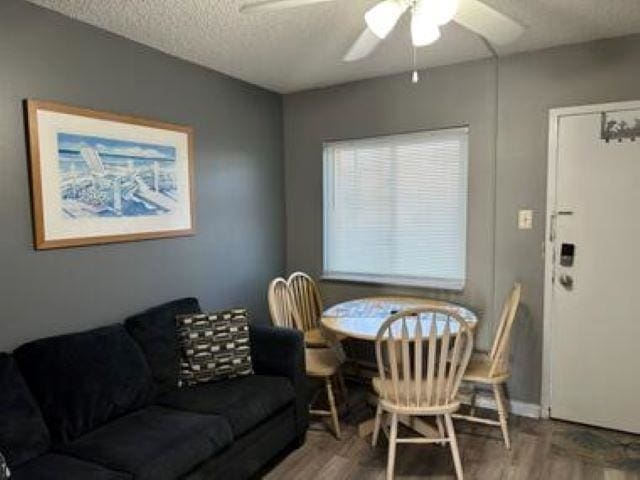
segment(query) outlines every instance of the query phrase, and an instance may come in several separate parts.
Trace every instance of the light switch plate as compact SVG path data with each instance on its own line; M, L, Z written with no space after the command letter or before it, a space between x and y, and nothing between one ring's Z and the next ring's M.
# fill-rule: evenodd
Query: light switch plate
M519 210L518 215L518 228L521 230L527 230L532 229L533 223L533 210Z

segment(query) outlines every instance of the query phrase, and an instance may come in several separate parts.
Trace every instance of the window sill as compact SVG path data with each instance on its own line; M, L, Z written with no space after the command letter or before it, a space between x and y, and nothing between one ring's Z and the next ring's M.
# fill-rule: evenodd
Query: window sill
M464 288L465 284L464 280L429 279L427 278L423 279L419 278L377 275L365 275L334 273L323 273L320 281L368 284L374 285L393 286L424 288L461 292Z

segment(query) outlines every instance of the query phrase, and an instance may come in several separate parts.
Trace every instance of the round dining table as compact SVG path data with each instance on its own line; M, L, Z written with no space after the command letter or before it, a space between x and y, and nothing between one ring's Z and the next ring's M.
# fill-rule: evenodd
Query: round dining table
M457 304L441 300L416 297L392 296L380 296L356 299L337 304L324 311L321 321L323 329L337 340L350 338L367 341L374 342L381 326L388 317L404 310L433 307L457 314L463 319L472 330L476 327L478 320L476 315L470 310ZM438 432L429 423L414 417L399 418L401 422L426 436L437 436ZM359 424L358 431L361 438L373 432L373 418ZM429 326L423 325L423 338L428 338L430 330ZM436 331L439 336L444 326L437 325ZM452 334L457 333L452 329ZM377 402L377 398L372 400Z
M478 321L476 315L467 308L447 301L416 297L388 296L370 297L352 300L337 304L324 311L321 321L323 327L333 333L339 338L352 338L369 341L375 341L378 331L385 320L390 316L404 310L418 308L434 307L457 314L465 321L470 328L474 329ZM428 336L429 328L423 328L424 335Z

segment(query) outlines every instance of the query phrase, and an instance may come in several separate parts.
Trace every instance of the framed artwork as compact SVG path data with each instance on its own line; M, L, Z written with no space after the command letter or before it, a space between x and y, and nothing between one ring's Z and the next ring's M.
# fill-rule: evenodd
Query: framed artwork
M48 102L27 100L27 106L35 248L46 249L181 236L194 234L193 129L189 127Z

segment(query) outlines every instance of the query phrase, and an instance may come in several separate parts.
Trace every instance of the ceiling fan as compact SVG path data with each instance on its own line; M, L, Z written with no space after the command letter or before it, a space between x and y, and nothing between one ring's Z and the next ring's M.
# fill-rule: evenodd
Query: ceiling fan
M343 61L352 62L365 58L373 52L380 42L388 36L405 12L411 12L411 37L414 47L421 47L432 44L440 38L440 27L448 23L452 20L479 35L492 44L503 45L512 42L523 33L524 27L516 21L479 0L382 0L364 13L366 27L343 57ZM280 10L320 3L332 2L338 0L259 0L241 5L240 11L248 13ZM418 78L415 71L413 77Z

